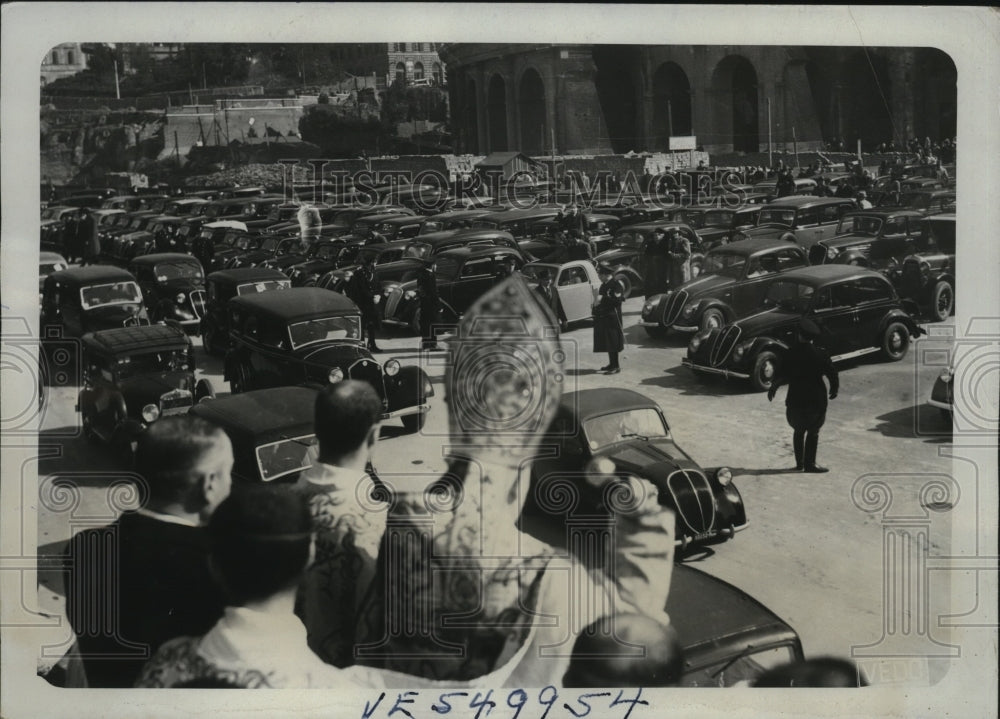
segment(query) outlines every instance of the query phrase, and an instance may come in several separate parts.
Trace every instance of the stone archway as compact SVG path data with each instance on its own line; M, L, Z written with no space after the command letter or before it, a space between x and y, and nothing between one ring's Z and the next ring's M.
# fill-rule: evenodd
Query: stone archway
M475 79L469 78L465 84L464 120L463 124L465 135L464 151L473 154L479 154L479 135L478 112L479 103Z
M487 152L508 151L507 138L507 116L506 83L502 76L495 74L489 79L487 100L488 144Z
M654 73L652 82L653 102L651 150L669 150L669 136L689 136L692 132L691 88L687 75L680 66L672 62L665 62L660 65Z
M743 56L729 55L719 62L712 75L712 89L714 100L712 111L714 132L710 142L716 145L731 145L734 151L755 152L759 150L758 89L757 73L752 63Z
M544 84L540 75L535 69L529 68L522 75L518 92L520 139L520 151L530 155L538 155L544 153L547 130L546 125L545 92Z

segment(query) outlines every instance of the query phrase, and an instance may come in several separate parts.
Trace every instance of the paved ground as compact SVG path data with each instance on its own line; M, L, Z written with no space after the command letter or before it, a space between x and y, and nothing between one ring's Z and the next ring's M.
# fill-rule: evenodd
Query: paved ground
M950 346L949 323L934 326L934 335L919 339L903 361L889 364L873 359L841 366L841 396L832 402L821 438L819 462L832 468L826 475L792 474L791 434L784 421L783 391L773 403L737 382L698 382L680 363L687 339L650 340L636 324L642 300L633 298L625 304L626 347L622 374L609 378L595 371L607 358L591 353L591 327L578 327L562 336L577 367L567 374L567 389L618 386L640 391L662 405L677 442L703 465L729 465L744 499L751 525L732 540L687 559L695 565L746 590L785 619L800 633L807 654L850 656L852 646L877 642L884 633L884 615L896 615L884 605L883 515L863 511L856 502L878 500L878 489L852 495L852 487L864 475L887 474L881 481L893 491L893 507L913 507L917 516L929 515L930 554L947 553L951 530L949 512L926 512L927 500L919 495L928 475L951 473L951 460L938 454L950 441L950 426L925 403L940 367L933 364ZM40 444L60 444L61 457L40 463L40 475L60 475L79 488L81 500L72 522L87 514L100 524L134 500L126 491L108 492L116 466L97 448L76 437L60 438L76 427L75 388L60 388L50 393ZM419 435L403 435L401 426L387 425L375 461L381 473L416 491L443 468L440 437L448 427L443 400L444 352L425 365L437 391L425 431ZM71 533L70 510L47 492L51 484L42 481L43 499L39 506L38 538L42 555L56 553ZM394 335L379 342L387 350L379 359L399 358L404 364L418 361L416 338ZM39 605L52 615L61 613L61 587L51 574L42 572ZM196 338L199 373L211 379L220 395L229 389L221 379L221 361L204 355ZM950 587L944 582L932 582L927 595L932 616L945 609Z

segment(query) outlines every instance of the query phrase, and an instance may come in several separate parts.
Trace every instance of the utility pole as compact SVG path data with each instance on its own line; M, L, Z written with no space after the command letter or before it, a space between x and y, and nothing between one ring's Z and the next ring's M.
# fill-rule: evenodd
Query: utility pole
M797 146L796 130L794 124L792 127L793 144L793 148L795 159L795 165L797 169L799 165L798 151Z
M772 131L771 100L769 96L766 101L767 113L768 135L768 166L773 168L773 154Z
M114 73L115 83L116 99L119 100L121 99L120 92L118 65L117 58L114 61Z

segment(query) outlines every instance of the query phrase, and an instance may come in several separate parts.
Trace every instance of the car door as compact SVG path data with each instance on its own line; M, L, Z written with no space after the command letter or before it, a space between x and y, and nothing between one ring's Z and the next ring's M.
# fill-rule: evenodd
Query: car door
M861 350L880 346L881 338L879 333L882 321L888 311L895 303L894 293L888 282L881 277L873 276L860 278L850 283L849 288L855 308L855 325L856 349Z
M561 267L556 279L556 288L560 302L568 322L572 322L592 317L592 309L595 299L595 291L587 274L585 267L580 264L576 264Z
M850 286L850 282L839 282L819 289L815 295L809 316L821 329L820 343L834 357L852 352L858 347L857 313L852 305L856 294Z
M252 369L252 388L261 388L296 384L306 380L301 366L293 362L287 347L288 342L284 339L285 347L278 347L283 339L280 332L285 326L270 319L250 315L244 323L243 335L252 340L249 362Z
M456 312L463 312L482 294L491 287L495 280L496 270L493 257L485 257L467 260L462 267L456 280L447 287L447 297L443 297L452 307Z

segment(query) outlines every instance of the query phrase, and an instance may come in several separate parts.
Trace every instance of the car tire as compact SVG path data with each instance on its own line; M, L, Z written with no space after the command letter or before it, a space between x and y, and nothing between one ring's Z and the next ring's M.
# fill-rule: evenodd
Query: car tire
M425 412L419 412L421 413L403 416L401 419L405 430L410 433L415 433L420 431L425 425L427 413Z
M667 327L659 326L653 327L647 326L644 328L648 337L655 339L663 339L667 337L669 331Z
M908 328L902 322L891 322L885 329L882 336L881 347L883 357L890 361L901 361L907 354L910 342L910 336Z
M198 403L207 399L215 399L215 393L214 388L210 381L206 379L201 379L196 383L194 395L194 401Z
M702 315L699 325L701 330L708 330L723 327L726 323L726 318L722 310L715 308L708 308Z
M633 289L633 284L630 277L626 274L620 273L615 275L614 274L614 279L618 281L622 286L624 290L623 295L623 299L630 299Z
M751 383L754 389L758 391L765 391L770 389L775 374L778 368L778 356L773 352L764 350L756 356L750 378Z
M934 320L939 322L947 320L954 310L954 291L952 285L944 280L937 282L931 295L930 311L930 315Z

